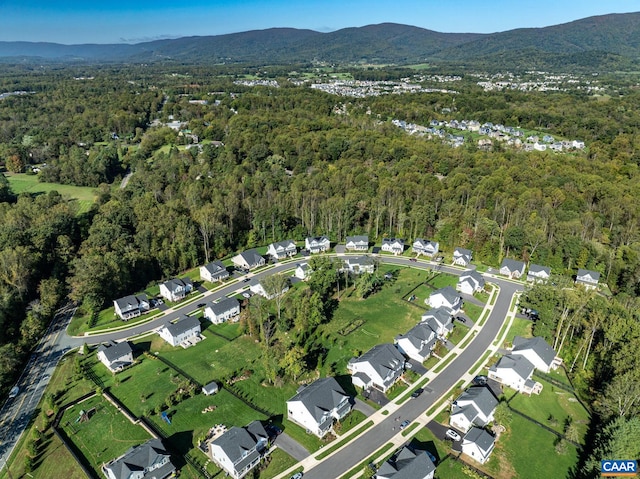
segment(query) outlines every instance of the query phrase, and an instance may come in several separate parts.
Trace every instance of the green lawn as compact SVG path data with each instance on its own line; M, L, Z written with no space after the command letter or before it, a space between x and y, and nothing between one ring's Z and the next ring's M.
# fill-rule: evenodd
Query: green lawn
M297 461L282 450L278 448L273 451L269 456L268 461L268 465L260 471L259 479L270 479L278 475L284 471L295 465Z
M478 321L482 312L484 308L475 304L468 302L464 304L464 308L463 308L465 312L474 323Z
M78 201L79 209L78 213L83 213L89 210L96 198L95 188L91 187L82 187L52 183L42 183L38 181L38 175L16 174L12 174L4 173L10 185L12 191L17 194L24 193L47 193L51 191L57 191L62 195Z
M84 402L73 406L64 412L60 425L69 439L80 452L91 466L97 477L102 474L100 468L102 464L120 456L131 447L142 443L151 438L148 432L140 426L132 424L126 417L101 396L96 396ZM85 422L76 422L82 410L86 412L95 407L95 413Z
M528 338L532 337L532 329L533 323L532 321L516 317L515 317L507 334L505 342L511 345L514 337L517 336Z
M425 427L420 429L411 441L412 445L421 450L427 450L437 458L436 469L439 479L462 479L469 478L462 471L462 464L448 457L444 462L440 462L446 457L449 452L449 445L443 441L439 440L432 434L430 430Z

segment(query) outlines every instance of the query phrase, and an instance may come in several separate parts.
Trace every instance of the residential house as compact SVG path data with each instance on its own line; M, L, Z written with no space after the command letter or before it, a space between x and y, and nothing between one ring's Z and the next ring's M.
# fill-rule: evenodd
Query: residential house
M202 387L202 393L208 396L216 394L219 390L219 386L218 386L217 382L214 381L209 383Z
M367 256L349 256L344 259L345 266L343 270L346 270L351 273L356 274L365 273L373 273L375 270L375 261L371 257Z
M204 309L203 316L214 324L220 324L226 321L228 321L239 316L240 312L240 302L235 298L224 298L217 302L208 303Z
M190 278L184 277L186 278L174 278L160 284L160 295L168 301L174 302L179 301L185 298L185 296L193 290L193 284Z
M114 309L116 314L123 320L127 320L138 316L150 310L150 304L146 294L141 294L137 295L132 295L121 298L114 301Z
M311 253L318 253L328 251L330 248L330 240L325 236L321 236L317 237L307 237L305 240L305 249Z
M297 248L296 243L292 240L286 240L278 242L272 243L268 246L267 253L274 260L280 260L289 257L291 257L297 254Z
M495 446L495 437L493 436L485 430L474 426L463 438L461 447L464 454L483 464L487 462Z
M302 280L306 280L312 272L312 271L308 263L304 262L304 263L297 264L294 273L294 277L295 277Z
M484 277L478 272L474 270L469 270L461 274L457 283L456 288L457 291L464 294L471 295L484 289L485 283Z
M404 250L405 243L403 239L393 238L383 238L382 243L382 248L381 246L382 251L392 253L395 255L403 254Z
M524 275L525 267L526 266L524 262L507 258L503 259L503 260L499 270L500 274L507 276L512 279L519 279Z
M154 438L140 445L131 448L121 456L103 465L102 470L105 475L108 479L164 479L174 475L176 469L170 460L170 455L164 447L160 439Z
M412 248L413 252L419 255L423 255L431 257L435 256L439 250L439 243L434 241L417 238L413 243Z
M465 391L453 402L449 422L451 426L465 433L474 425L480 427L484 427L494 420L494 412L499 402L489 388L485 386L479 386L470 388Z
M239 479L243 477L259 464L263 456L268 452L269 442L269 437L260 421L254 421L245 427L232 427L220 436L209 443L209 453L212 460L232 478Z
M268 287L265 290L265 286L262 281L255 279L250 282L249 289L255 294L260 295L269 300L286 293L289 289L288 279L285 284L284 282L283 288L280 292L276 291L271 291L267 292Z
M339 421L349 413L352 407L352 400L333 377L319 379L312 383L298 389L297 394L287 401L287 418L318 437L324 437L332 428L335 421Z
M453 255L453 264L459 266L468 267L471 262L472 256L472 251L468 249L460 248L455 248Z
M430 356L431 352L435 346L437 341L437 334L427 323L419 323L410 330L405 335L398 335L395 339L395 343L398 349L404 354L410 358L422 363Z
M232 263L238 268L246 271L254 269L261 266L265 266L265 261L263 257L254 249L250 249L241 253L237 255L232 258Z
M375 477L379 479L433 479L436 468L426 451L417 450L413 450L408 447L403 448L382 464L376 473Z
M513 340L513 347L510 353L511 356L520 355L525 357L533 364L535 368L545 373L549 373L550 371L558 368L562 364L562 359L558 357L554 349L541 337L525 338L516 335Z
M201 327L199 319L194 316L189 316L183 315L180 319L175 322L170 322L160 329L158 332L161 337L171 345L175 347L199 338L201 331Z
M527 275L527 282L543 282L547 281L550 277L550 271L551 273L550 267L543 266L535 264L530 264Z
M347 365L347 369L352 376L352 381L355 386L360 387L367 390L373 387L385 393L400 377L404 372L405 359L400 352L394 345L388 343L384 343L375 346L371 349L357 358L352 358Z
M587 289L593 289L597 288L599 283L600 273L593 271L583 269L579 269L577 273L575 284L584 286Z
M501 357L499 361L488 369L488 377L519 392L526 394L540 394L543 385L531 379L535 367L524 355L506 355Z
M462 299L457 291L452 286L448 286L433 292L426 301L429 306L433 308L438 308L443 307L449 310L451 315L456 315L460 310L462 306Z
M97 358L112 372L116 372L121 370L133 363L133 351L130 344L126 341L118 343L112 341L108 343L100 345L97 350Z
M221 261L214 261L200 267L200 276L203 281L214 282L221 281L229 277L229 273L224 265Z
M368 236L364 235L358 236L347 236L346 240L346 244L345 249L351 251L367 251L369 246L368 240Z
M421 322L427 324L436 333L438 337L443 338L447 336L453 329L453 325L451 311L445 307L440 307L431 309L424 313L421 318Z

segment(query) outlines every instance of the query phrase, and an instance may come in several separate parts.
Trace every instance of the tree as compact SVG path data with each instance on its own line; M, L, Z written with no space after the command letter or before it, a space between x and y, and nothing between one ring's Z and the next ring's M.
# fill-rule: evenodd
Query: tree
M598 405L598 410L603 418L617 417L625 417L637 415L640 411L640 378L636 369L623 374L615 376L607 386L604 392L600 397Z
M289 278L282 274L272 274L262 279L261 283L268 297L273 298L276 305L277 317L278 323L280 323L281 319L282 304L285 290L288 289L289 283Z
M285 354L280 362L280 366L296 381L299 376L305 371L306 365L304 360L305 354L304 350L301 346L297 345L289 349Z
M601 475L600 467L602 458L636 458L640 457L640 417L633 417L627 418L622 416L616 418L602 428L595 438L593 451L589 456L586 461L582 471L584 477L598 479Z

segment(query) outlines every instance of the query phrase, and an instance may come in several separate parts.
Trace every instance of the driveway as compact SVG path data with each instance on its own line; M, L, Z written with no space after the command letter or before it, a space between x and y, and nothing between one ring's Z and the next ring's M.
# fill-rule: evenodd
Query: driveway
M475 325L474 321L469 318L465 313L460 312L456 317L455 321L456 325L463 326L464 326L470 329ZM461 321L457 318L464 318L464 321Z
M409 359L408 361L411 365L411 370L415 372L419 375L421 376L428 372L428 371L423 365L423 364L413 359Z
M380 391L372 387L370 390L364 392L363 395L368 399L381 406L385 406L390 402L388 398Z
M298 461L301 461L308 457L310 454L303 446L288 435L284 431L275 439L274 444L292 457Z
M463 293L459 293L462 298L464 303L469 303L474 304L480 307L484 307L485 303L476 298L472 295L465 294Z
M370 405L361 400L356 398L355 401L355 405L354 403L353 409L357 410L361 412L366 416L368 417L372 415L376 412L376 409L374 408Z
M452 440L445 434L448 429L452 429L459 433L461 439L464 435L464 433L454 428L449 427L432 420L428 423L426 427L433 433L436 438L443 440L447 442ZM462 438L460 441L452 441L451 449L459 453L461 450Z

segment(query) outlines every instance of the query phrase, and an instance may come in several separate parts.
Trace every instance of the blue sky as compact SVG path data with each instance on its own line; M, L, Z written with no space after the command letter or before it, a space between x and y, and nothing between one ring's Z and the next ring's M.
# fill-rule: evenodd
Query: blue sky
M0 41L47 41L61 43L134 43L162 38L171 38L196 35L215 35L275 27L303 28L326 32L348 27L388 22L407 24L442 32L460 32L489 33L525 27L541 27L563 23L594 15L640 11L640 0L484 0L407 0L393 1L371 0L275 0L269 1L247 0L208 1L204 0L175 1L159 0L48 0L0 0Z

